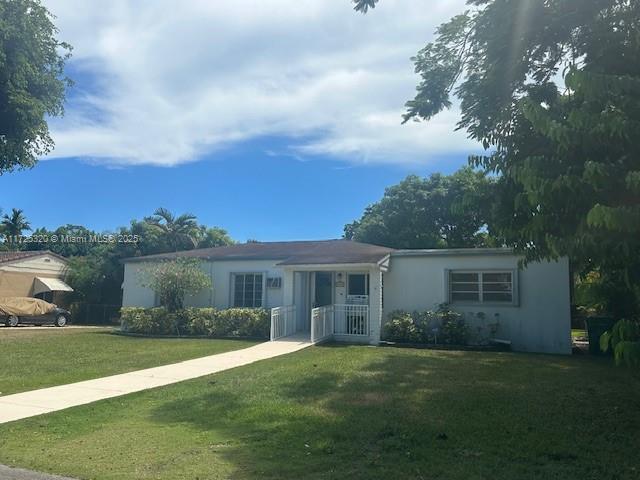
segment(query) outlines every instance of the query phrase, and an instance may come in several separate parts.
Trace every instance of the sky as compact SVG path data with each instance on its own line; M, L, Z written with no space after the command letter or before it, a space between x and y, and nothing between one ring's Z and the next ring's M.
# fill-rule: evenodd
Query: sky
M341 237L344 224L360 216L366 206L380 199L385 189L410 174L450 173L466 163L467 154L477 152L479 147L454 128L460 112L454 107L429 122L400 123L404 103L413 97L418 80L410 58L432 38L436 26L464 10L464 0L382 0L377 8L365 15L354 12L350 0L250 0L116 1L91 3L81 0L44 0L60 30L58 38L74 46L66 71L76 84L68 91L65 116L49 121L56 148L33 169L0 176L0 206L5 212L13 207L23 209L33 227L54 228L62 224L81 224L97 230L110 230L149 215L159 206L196 215L202 224L223 226L235 239L282 240Z

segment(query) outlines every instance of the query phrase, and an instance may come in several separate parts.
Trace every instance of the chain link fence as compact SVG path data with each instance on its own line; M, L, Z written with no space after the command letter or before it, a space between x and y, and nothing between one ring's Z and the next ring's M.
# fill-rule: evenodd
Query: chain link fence
M98 304L79 302L75 302L70 305L69 309L72 317L72 323L77 324L106 325L117 325L120 321L120 305Z

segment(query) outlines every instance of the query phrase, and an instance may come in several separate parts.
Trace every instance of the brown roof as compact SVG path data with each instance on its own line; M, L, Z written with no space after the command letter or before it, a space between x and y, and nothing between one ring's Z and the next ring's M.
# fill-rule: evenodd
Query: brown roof
M389 248L341 239L334 240L273 242L257 242L218 247L136 257L125 259L124 262L139 262L153 260L161 260L174 259L179 257L196 258L211 260L281 260L278 265L327 264L343 264L376 263L382 260L394 250Z
M40 256L46 255L50 255L58 258L66 262L66 259L48 250L38 250L36 251L0 251L0 263L7 263Z

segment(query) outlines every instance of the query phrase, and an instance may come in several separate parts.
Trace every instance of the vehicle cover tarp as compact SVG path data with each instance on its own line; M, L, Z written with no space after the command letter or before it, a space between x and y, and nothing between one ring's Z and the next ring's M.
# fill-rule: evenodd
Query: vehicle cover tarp
M47 314L53 311L57 307L55 305L40 299L25 297L6 297L4 298L0 298L0 315L7 316L13 315L18 316L34 316Z

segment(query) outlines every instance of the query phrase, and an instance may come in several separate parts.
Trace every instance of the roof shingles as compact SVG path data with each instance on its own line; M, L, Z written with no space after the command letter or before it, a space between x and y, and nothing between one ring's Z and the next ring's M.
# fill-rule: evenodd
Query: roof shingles
M45 255L54 255L51 251L47 250L40 250L36 251L4 251L0 252L0 263L6 263L25 259Z
M315 265L338 264L373 264L382 260L394 250L394 249L340 239L335 240L274 242L258 242L169 253L130 258L123 261L128 262L138 262L168 260L178 258L197 258L209 260L280 260L279 265L300 265L304 264Z

